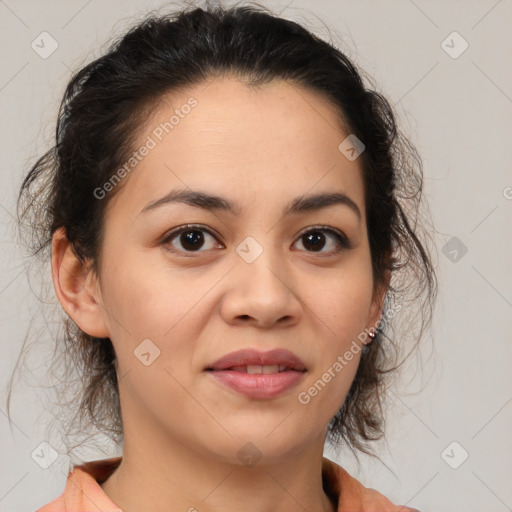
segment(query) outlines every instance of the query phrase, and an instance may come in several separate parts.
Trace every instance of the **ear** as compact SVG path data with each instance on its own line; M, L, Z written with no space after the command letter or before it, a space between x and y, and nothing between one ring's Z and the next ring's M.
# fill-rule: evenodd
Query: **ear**
M111 336L104 321L106 313L101 300L101 295L96 277L77 257L63 227L61 227L54 234L52 238L52 277L55 291L59 301L63 308L81 330L94 337L105 338Z
M385 279L385 283L380 286L374 293L373 299L368 320L368 329L375 330L378 326L382 317L383 310L385 297L388 288L390 283L391 274L389 270L386 270Z

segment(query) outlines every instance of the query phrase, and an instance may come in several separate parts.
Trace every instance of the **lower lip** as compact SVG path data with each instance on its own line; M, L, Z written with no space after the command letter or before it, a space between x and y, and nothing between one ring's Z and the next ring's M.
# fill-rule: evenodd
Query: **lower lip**
M224 385L248 397L265 399L275 397L298 384L303 377L305 372L295 371L287 371L270 374L251 374L230 370L224 370L222 371L209 371L210 374Z

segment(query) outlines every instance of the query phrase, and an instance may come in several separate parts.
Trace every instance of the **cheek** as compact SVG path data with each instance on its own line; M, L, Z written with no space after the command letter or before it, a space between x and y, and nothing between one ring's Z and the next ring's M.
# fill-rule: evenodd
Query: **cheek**
M185 278L185 274L156 262L146 261L141 258L126 258L114 268L105 270L104 288L106 292L103 298L108 320L113 332L126 336L128 331L133 339L149 337L161 338L174 332L181 321L204 296L214 279L189 277Z
M106 293L103 298L111 337L117 356L120 375L126 375L128 371L144 388L155 389L162 385L169 386L170 372L180 382L186 382L190 377L191 365L197 340L210 316L204 309L208 302L206 295L219 279L219 275L197 275L191 278L189 274L172 270L158 262L147 264L127 257L114 268L106 268L104 287ZM155 360L146 369L143 359ZM146 371L150 367L152 371L150 376ZM140 268L148 268L143 273Z
M162 406L162 397L168 397L169 403L180 403L188 398L180 383L187 385L189 380L190 364L195 346L193 340L197 338L200 326L195 305L199 302L204 292L184 286L176 279L156 279L152 272L143 272L131 273L120 268L107 279L108 294L106 304L109 309L109 325L112 333L111 337L118 360L118 374L120 378L120 388L124 389L128 402L143 403L148 410L158 411Z
M331 295L331 299L327 306L330 310L329 312L330 326L333 331L342 335L343 339L357 335L366 325L367 319L371 304L371 288L361 287L341 294L337 291ZM342 338L338 341L342 342Z
M359 265L354 265L350 271L343 269L329 279L320 280L321 285L314 294L310 292L306 303L315 314L310 317L315 319L317 335L310 347L310 360L315 363L308 381L300 390L303 394L297 397L301 405L315 410L314 414L328 421L337 411L343 402L356 374L361 355L361 341L357 338L367 326L368 316L371 305L373 283L369 271L362 260Z
M371 306L373 287L373 282L371 276L371 267L361 259L359 263L350 267L342 267L337 272L325 277L318 281L314 292L305 293L304 297L309 297L308 304L322 322L325 327L326 332L334 336L334 345L341 349L347 337L355 336L366 327Z

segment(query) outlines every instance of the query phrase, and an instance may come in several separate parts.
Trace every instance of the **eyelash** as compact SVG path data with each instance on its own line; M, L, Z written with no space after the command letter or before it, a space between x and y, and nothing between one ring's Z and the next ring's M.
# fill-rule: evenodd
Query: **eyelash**
M333 235L341 248L334 251L323 252L305 251L313 254L317 254L321 257L329 256L339 252L342 250L351 250L354 246L353 242L346 237L342 232L334 228L327 226L313 226L302 231L299 235L298 240L307 233L314 232L325 232ZM194 230L206 232L216 239L216 236L211 231L200 225L192 224L188 224L176 229L165 235L160 244L168 246L169 251L188 255L185 257L194 257L194 253L206 252L201 250L195 251L184 251L173 247L169 244L174 238L187 231Z

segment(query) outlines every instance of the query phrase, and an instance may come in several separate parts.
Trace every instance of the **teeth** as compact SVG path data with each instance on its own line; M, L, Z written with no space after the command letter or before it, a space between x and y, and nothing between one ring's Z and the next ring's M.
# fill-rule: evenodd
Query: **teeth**
M247 365L245 366L235 366L230 368L230 370L240 372L244 372L250 374L271 374L285 371L289 368L285 365Z
M240 366L231 368L235 371L245 372L249 374L270 374L277 373L284 370L287 367L283 365L263 365L265 366L257 365L249 365L245 366Z
M247 373L250 374L267 374L278 373L279 371L279 365L271 365L273 366L267 365L263 366L257 365L247 365Z

